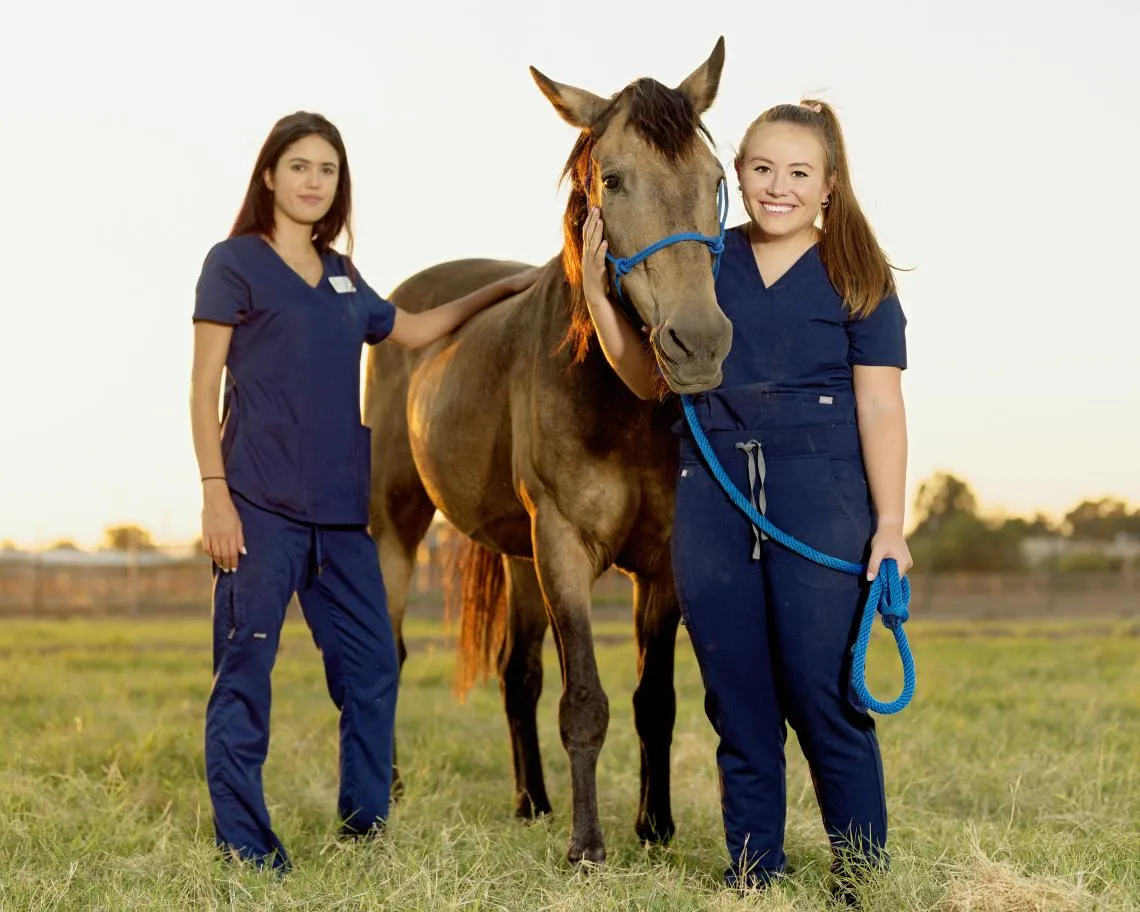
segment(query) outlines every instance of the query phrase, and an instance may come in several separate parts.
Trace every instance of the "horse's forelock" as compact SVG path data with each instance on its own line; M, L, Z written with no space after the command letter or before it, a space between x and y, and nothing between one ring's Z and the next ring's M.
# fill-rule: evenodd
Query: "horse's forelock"
M667 87L653 79L643 77L622 91L628 98L626 114L630 125L654 148L672 162L688 154L700 134L712 140L697 114L690 99L683 92Z

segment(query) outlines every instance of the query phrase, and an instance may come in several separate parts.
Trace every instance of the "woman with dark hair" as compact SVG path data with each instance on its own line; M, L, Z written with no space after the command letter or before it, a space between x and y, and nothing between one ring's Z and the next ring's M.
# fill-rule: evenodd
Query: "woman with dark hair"
M476 312L531 285L538 271L526 271L424 313L405 313L372 290L351 262L351 180L345 148L337 129L322 116L300 111L277 122L260 151L241 210L228 238L210 249L197 282L191 398L192 433L203 486L203 549L214 559L214 681L206 713L205 758L218 847L228 854L282 869L290 858L271 827L260 777L269 742L270 679L287 605L295 591L324 662L329 692L340 713L340 820L343 835L366 835L383 826L389 809L398 665L376 550L367 529L370 468L370 431L361 424L359 383L361 346L388 339L413 350L449 334ZM223 366L226 379L221 424L217 412ZM331 246L345 233L348 256Z

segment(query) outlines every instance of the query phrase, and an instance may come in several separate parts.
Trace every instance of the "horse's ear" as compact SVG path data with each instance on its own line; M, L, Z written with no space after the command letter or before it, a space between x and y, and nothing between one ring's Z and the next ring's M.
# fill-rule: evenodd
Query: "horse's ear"
M698 116L702 114L712 105L717 93L724 63L724 39L722 35L718 40L709 58L680 84L677 89L689 98Z
M610 103L606 100L585 90L555 82L544 75L532 66L530 72L539 88L565 121L578 129L589 129Z

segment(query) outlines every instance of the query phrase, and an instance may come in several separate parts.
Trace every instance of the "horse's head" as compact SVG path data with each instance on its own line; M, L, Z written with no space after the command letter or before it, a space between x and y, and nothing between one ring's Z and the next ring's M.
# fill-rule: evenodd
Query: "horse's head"
M591 203L601 205L609 251L614 257L628 258L673 235L689 232L712 237L719 235L718 194L725 172L705 140L710 138L699 118L715 99L724 59L724 43L721 37L709 58L675 89L646 78L635 81L609 99L553 81L531 68L534 79L562 117L582 131L564 170L572 185L564 223L563 266L573 291L572 324L568 339L578 360L585 356L593 330L581 290L581 229ZM614 276L611 285L631 307L650 332L651 344L668 386L677 393L692 393L712 389L722 381L721 365L731 346L731 325L717 305L713 277L714 256L705 242L682 241L663 247L633 267L625 277Z

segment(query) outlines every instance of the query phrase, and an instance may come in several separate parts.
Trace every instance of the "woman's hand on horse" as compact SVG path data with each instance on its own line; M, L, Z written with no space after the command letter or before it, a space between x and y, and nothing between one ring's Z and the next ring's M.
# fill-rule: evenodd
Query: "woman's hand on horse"
M582 261L583 291L587 302L596 305L607 300L606 254L608 246L604 238L604 228L599 207L592 207L583 226L583 244Z
M893 558L897 564L899 576L903 577L914 564L906 541L900 526L893 524L880 524L871 540L871 551L868 563L867 579L872 580L877 576L882 561L887 558Z
M246 554L241 523L227 487L223 484L208 485L204 497L204 504L202 514L202 548L224 572L236 571L240 554Z
M504 280L509 295L520 293L531 287L538 279L545 267L540 266L528 269L510 276Z

